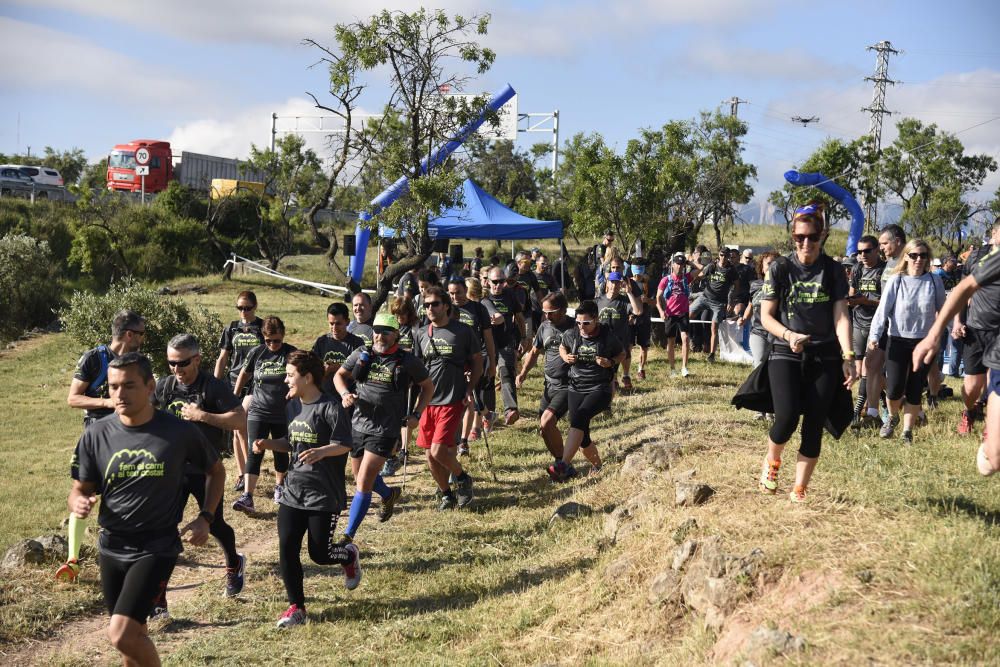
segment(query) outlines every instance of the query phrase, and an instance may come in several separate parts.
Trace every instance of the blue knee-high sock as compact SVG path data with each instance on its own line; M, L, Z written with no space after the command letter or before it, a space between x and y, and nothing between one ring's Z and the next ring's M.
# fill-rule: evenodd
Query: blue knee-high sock
M390 487L385 482L381 474L378 474L375 479L373 489L383 500L387 499L391 493Z
M349 515L349 520L347 528L345 532L349 536L353 538L361 524L370 507L372 494L369 492L356 491L351 504Z

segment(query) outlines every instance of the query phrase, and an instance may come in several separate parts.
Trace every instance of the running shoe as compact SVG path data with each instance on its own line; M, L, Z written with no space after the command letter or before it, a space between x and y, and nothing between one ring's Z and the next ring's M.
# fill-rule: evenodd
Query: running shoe
M939 397L936 395L932 395L928 394L927 401L929 410L936 410L939 406Z
M239 562L239 566L234 568L226 567L226 580L225 597L234 597L240 593L244 587L246 558L244 554L238 554Z
M972 429L972 425L974 420L968 409L964 409L961 414L959 423L957 429L957 433L961 435L968 435Z
M984 476L988 476L993 475L996 471L986 454L985 447L985 443L982 443L977 452L976 462L979 473Z
M806 487L796 485L789 495L789 498L792 503L803 503L807 502L806 493Z
M922 411L917 415L916 422L916 426L927 426L928 420L926 413Z
M466 457L470 455L470 450L468 442L464 441L459 444L458 451L458 456L466 456Z
M484 434L488 435L492 433L496 418L496 413L493 411L488 411L482 418L482 430Z
M768 461L766 469L762 471L759 483L760 488L763 493L771 494L775 494L777 489L777 484L778 474L781 463L780 461Z
M710 363L715 363L716 359L715 353L709 353L707 357L706 361Z
M235 511L243 512L247 514L254 514L255 512L254 500L251 494L247 493L242 493L232 505L232 509Z
M603 468L603 463L598 465L592 465L587 475L591 477L598 476L602 472Z
M456 490L457 504L459 508L463 508L469 505L474 500L473 483L473 478L465 472L464 479L456 479Z
M474 441L480 439L480 429L475 427L471 431L469 437L469 442Z
M279 484L275 486L273 494L273 500L275 503L279 503L283 497L284 493L284 486Z
M753 417L753 421L762 421L766 420L766 414L762 412L757 412L759 413L755 413Z
M879 436L884 439L891 438L896 427L899 423L900 419L898 415L890 417L888 421L884 423L879 432Z
M77 559L69 559L58 569L55 576L57 580L71 582L75 581L80 571L80 566Z
M560 482L565 480L566 476L566 471L567 465L561 460L556 460L555 462L547 467L547 472L553 482Z
M510 426L517 422L520 417L518 409L510 409L505 412L504 425Z
M629 392L633 390L633 384L629 375L622 375L622 391Z
M902 440L905 445L913 445L913 435L911 430L904 430L901 437Z
M307 619L305 608L301 607L293 603L281 616L277 622L277 628L281 629L293 626L305 624Z
M165 591L161 590L155 602L152 610L149 616L149 621L165 621L170 619Z
M345 587L349 590L353 590L357 588L361 582L362 574L360 563L360 556L358 547L352 543L346 546L347 551L351 554L351 562L342 565L345 577Z
M399 455L388 458L385 462L382 469L381 474L384 477L390 477L395 475L402 466L402 461Z
M445 511L453 509L457 504L454 496L450 492L446 494L438 491L437 496L439 500L438 511Z
M380 522L387 522L393 515L395 505L401 495L402 491L400 487L391 487L389 497L383 500L378 518Z
M637 372L637 378L640 380L645 380L646 378L646 374L644 368L640 368Z
M233 491L243 491L245 487L245 479L243 475L239 475L237 480L233 487Z
M690 376L690 372L686 366L681 368L681 375L682 377L686 377Z

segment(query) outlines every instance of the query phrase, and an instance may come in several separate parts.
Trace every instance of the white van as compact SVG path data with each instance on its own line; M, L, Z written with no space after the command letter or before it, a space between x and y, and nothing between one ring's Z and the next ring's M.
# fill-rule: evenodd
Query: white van
M0 165L0 168L13 168L18 170L22 175L38 184L60 187L64 187L64 181L60 173L55 169L50 167L6 164L7 165Z

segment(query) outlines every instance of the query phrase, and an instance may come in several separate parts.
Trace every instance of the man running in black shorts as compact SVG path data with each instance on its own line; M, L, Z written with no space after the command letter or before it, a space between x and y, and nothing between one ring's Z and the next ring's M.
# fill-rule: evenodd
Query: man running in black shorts
M560 293L550 293L541 303L542 313L545 318L535 335L533 347L525 356L522 369L516 379L518 389L522 386L530 370L534 367L539 356L544 353L544 387L540 405L540 433L550 453L556 461L562 460L563 452L563 441L557 422L568 412L568 366L563 360L559 352L564 334L576 327L575 321L566 314L568 305L565 296Z
M149 359L132 351L109 362L108 385L116 416L98 421L85 431L78 444L79 475L68 497L68 508L79 517L87 517L102 496L98 520L102 529L98 542L102 590L111 617L108 632L111 642L121 654L126 665L160 665L159 656L147 633L147 619L156 599L166 587L181 549L181 535L194 545L205 544L226 483L224 466L197 427L168 413L154 409L151 401L155 384ZM177 518L181 513L187 465L206 474L205 503L197 518L177 533Z
M225 446L226 432L236 430L247 418L240 401L233 393L228 383L200 368L202 357L197 339L191 334L179 334L169 341L166 354L171 373L158 381L154 394L154 407L167 411L177 417L195 423L219 456ZM236 551L236 538L232 527L226 523L223 513L223 505L221 500L214 511L210 532L223 549L226 560L226 581L225 596L230 597L238 595L243 589L246 558ZM205 506L205 476L190 469L185 476L185 489L180 512L192 495L200 506ZM156 604L153 616L163 616L168 612L165 594Z

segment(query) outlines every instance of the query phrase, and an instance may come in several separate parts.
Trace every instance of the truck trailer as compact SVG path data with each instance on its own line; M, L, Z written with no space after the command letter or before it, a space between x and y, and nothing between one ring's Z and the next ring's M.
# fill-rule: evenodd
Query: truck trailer
M171 180L177 180L183 185L209 193L213 179L226 179L242 181L266 182L266 175L262 172L250 169L236 159L183 151L176 162L169 142L156 140L138 139L114 147L109 155L107 165L107 188L112 191L138 192L142 190L141 176L136 175L135 153L140 148L145 148L150 152L149 171L145 178L145 192L154 193L165 190Z

